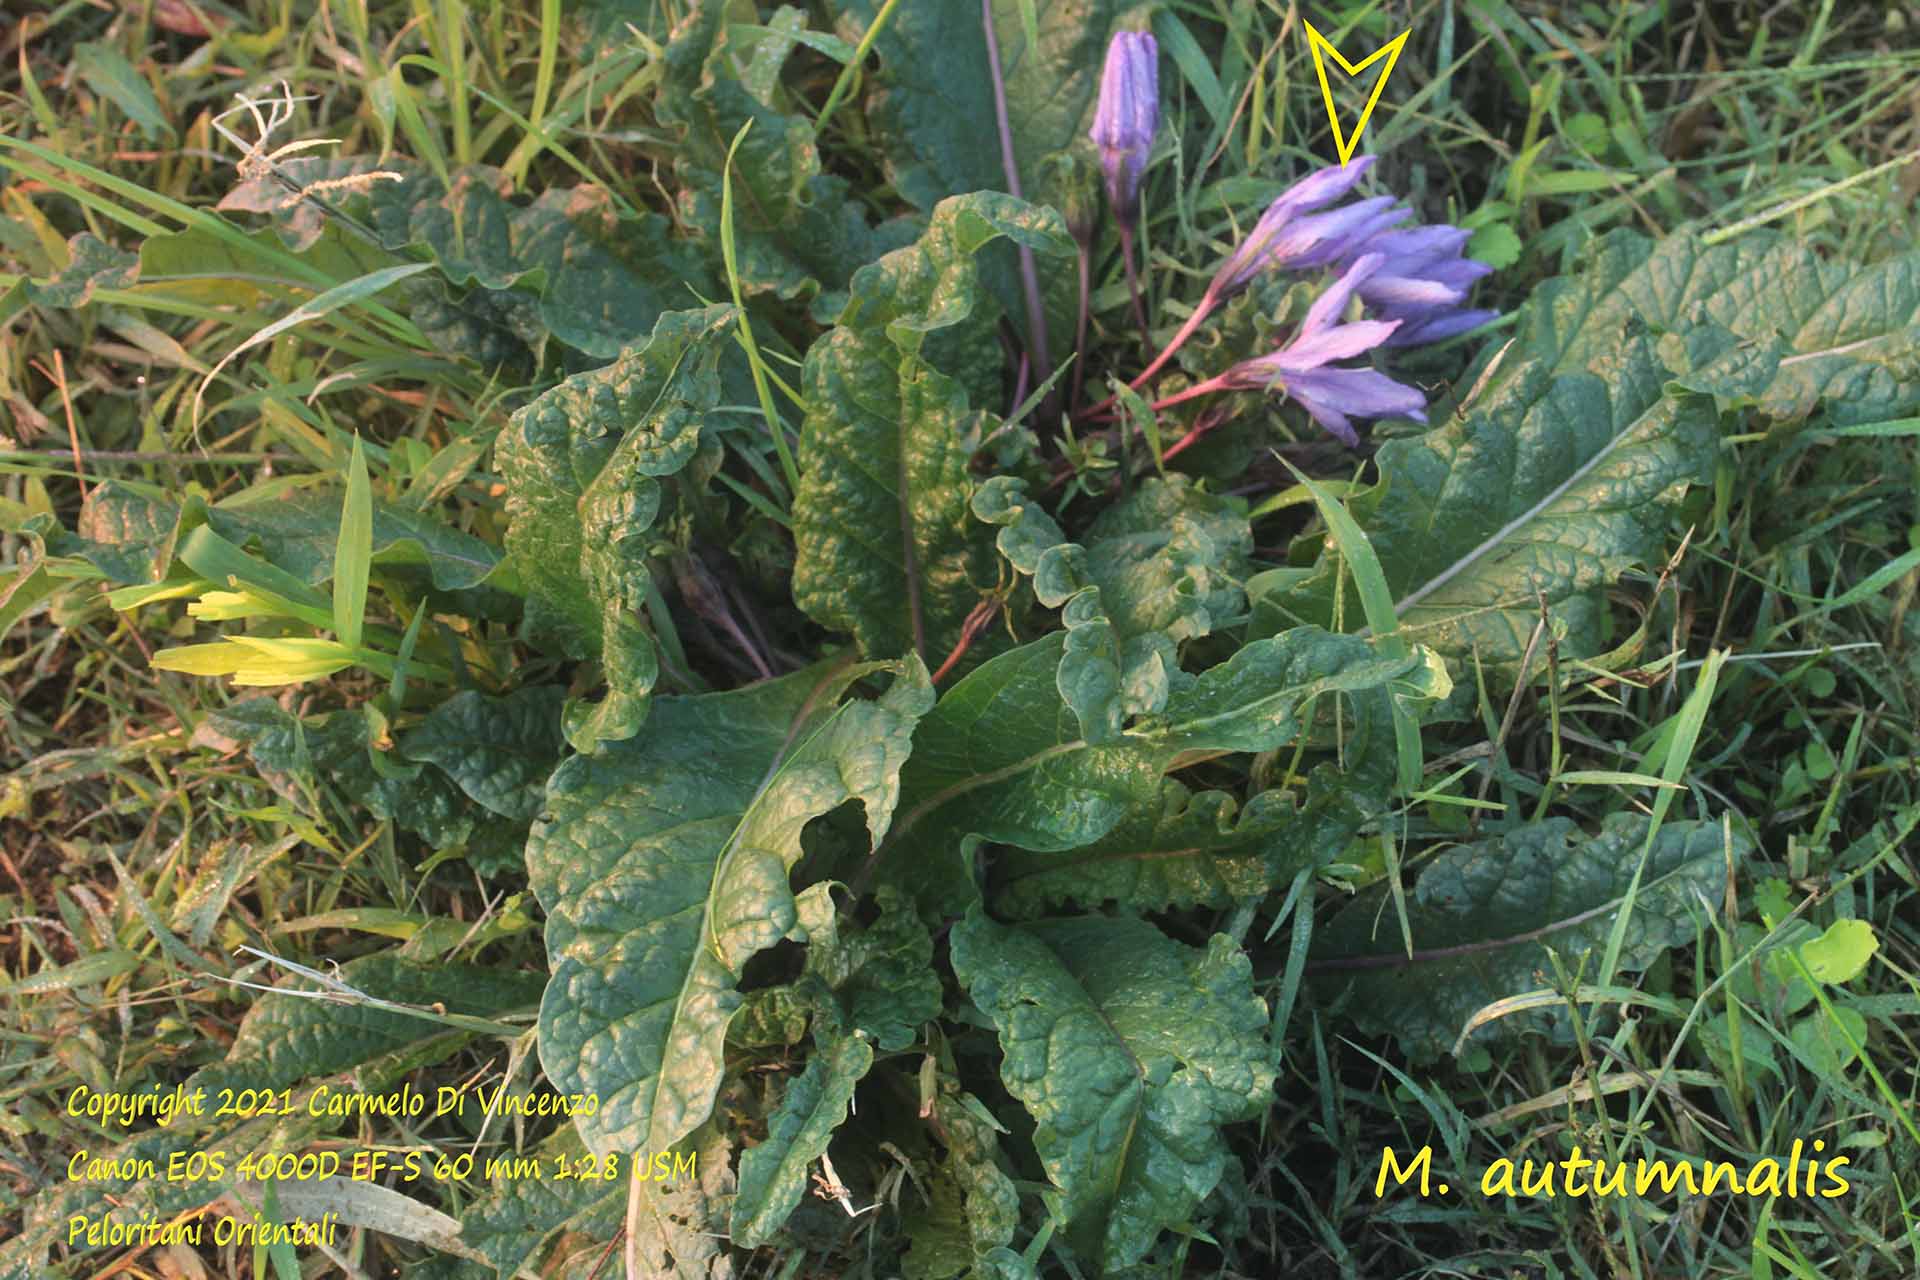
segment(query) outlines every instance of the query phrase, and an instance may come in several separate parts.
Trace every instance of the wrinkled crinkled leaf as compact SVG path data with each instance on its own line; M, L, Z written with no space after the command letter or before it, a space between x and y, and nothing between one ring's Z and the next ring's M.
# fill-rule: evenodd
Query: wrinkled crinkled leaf
M516 291L473 288L463 293L441 280L426 276L405 282L408 317L437 350L455 359L470 359L488 371L504 365L513 374L529 373L537 362L548 335L537 298Z
M136 281L141 270L138 255L117 248L88 232L80 232L68 241L69 262L46 281L25 283L25 296L32 303L49 308L70 309L87 305L96 288L125 289Z
M657 113L662 123L680 127L680 141L674 150L681 221L690 228L718 229L722 181L729 145L749 119L754 122L733 160L734 234L740 284L747 293L772 291L785 299L844 289L854 269L902 243L911 227L898 223L876 233L844 178L822 175L812 126L779 86L779 71L796 43L790 33L805 26L805 14L785 6L764 26L756 28L727 22L724 5L697 5L677 30L666 52Z
M946 1280L970 1270L985 1278L1005 1274L1009 1244L1019 1223L1018 1190L998 1163L998 1131L986 1119L984 1104L966 1095L943 1089L933 1100L934 1131L947 1151L931 1173L928 1206L905 1215L911 1247L901 1264L906 1280Z
M402 181L374 183L369 189L373 225L391 251L424 244L452 282L505 290L523 282L537 287L543 321L556 338L590 355L609 359L650 331L663 313L719 291L694 254L670 238L667 220L653 213L622 220L602 191L588 187L547 189L528 205L507 202L500 173L478 165L456 174L450 190L423 167L387 164L402 174Z
M922 1024L938 1016L943 995L933 960L933 941L909 902L890 885L881 885L877 893L878 916L865 927L837 915L828 884L817 884L797 896L798 922L808 945L805 974L833 992L838 1005L835 1032L843 1024L873 1039L882 1049L899 1050L913 1043Z
M86 558L112 582L129 585L161 581L171 564L181 522L181 505L110 479L95 486L84 501L75 526L80 543L60 550Z
M1409 1055L1424 1062L1451 1050L1472 1015L1496 1000L1551 985L1553 971L1542 948L1553 948L1569 973L1578 972L1587 954L1589 981L1641 860L1648 824L1644 814L1616 813L1591 837L1564 818L1549 819L1443 852L1423 868L1407 904L1414 954L1409 960L1382 886L1365 893L1314 935L1314 956L1329 994L1352 983L1351 1013L1365 1029L1395 1036ZM1716 903L1724 890L1728 857L1738 860L1750 846L1737 834L1729 852L1717 823L1668 821L1655 834L1620 955L1623 971L1638 972L1668 948L1693 941L1701 896ZM1508 1017L1475 1031L1475 1040L1522 1028L1545 1028L1562 1035L1568 1028L1564 1007Z
M1556 375L1544 361L1533 362L1498 383L1466 414L1421 435L1389 441L1377 453L1381 482L1348 502L1384 570L1403 634L1450 655L1516 663L1538 618L1541 597L1563 617L1590 605L1589 593L1615 580L1622 570L1655 557L1665 541L1668 509L1688 485L1703 478L1715 455L1716 417L1707 395L1666 391L1669 375L1645 337L1594 357L1589 371ZM1256 631L1284 627L1303 619L1330 624L1341 566L1330 546L1313 576L1290 590L1266 597ZM1349 595L1347 617L1360 613Z
M435 765L408 765L395 758L376 768L370 757L371 734L365 716L355 711L340 711L302 721L269 698L246 699L208 715L203 728L236 745L245 744L254 763L266 773L330 781L340 794L362 803L377 818L392 820L439 848L468 839L480 813L453 782Z
M1142 481L1131 494L1106 506L1083 535L1089 577L1100 589L1115 626L1124 637L1160 630L1177 643L1209 634L1244 615L1247 600L1242 585L1254 547L1247 516L1227 499L1201 491L1189 478L1175 474Z
M561 714L565 691L555 686L531 686L497 698L466 690L441 703L401 740L402 753L410 760L432 762L474 800L496 814L524 822L539 811L546 781L562 754Z
M1035 597L1048 608L1061 608L1067 639L1056 683L1090 741L1111 741L1131 717L1161 711L1171 691L1188 683L1178 664L1177 644L1204 635L1242 612L1246 598L1237 577L1244 573L1253 542L1246 519L1231 512L1225 502L1192 489L1185 478L1145 481L1136 493L1107 508L1088 531L1084 545L1069 542L1051 516L1025 494L1020 480L1003 474L980 485L972 506L979 520L1001 527L995 545L1017 571L1031 576Z
M627 1274L667 1280L732 1280L734 1271L727 1243L717 1232L723 1220L723 1206L734 1191L735 1181L727 1143L712 1124L701 1128L691 1143L697 1162L697 1177L664 1180L635 1180L629 1189L626 1244Z
M207 508L207 521L218 534L239 546L256 541L264 558L311 585L331 578L340 528L342 493L338 489L300 487ZM493 572L501 558L497 549L483 540L454 528L435 515L376 500L372 505L372 549L376 564L421 564L427 568L436 587L452 590L475 586Z
M478 1251L499 1276L508 1280L537 1257L556 1234L566 1229L610 1241L620 1226L628 1197L622 1184L582 1178L555 1180L552 1173L560 1156L578 1164L588 1153L572 1126L562 1126L532 1154L540 1160L544 1177L502 1177L494 1180L483 1198L468 1206L461 1216L462 1241Z
M965 989L999 1030L1003 1055L1000 1079L1035 1118L1034 1146L1053 1187L1052 1207L1077 1244L1109 1272L1137 1263L1164 1229L1183 1223L1220 1179L1229 1156L1218 1127L1259 1114L1274 1083L1265 1038L1268 1009L1252 989L1250 962L1229 938L1217 934L1205 950L1179 944L1140 919L1087 917L1003 927L975 910L952 931L954 967Z
M738 1192L731 1211L730 1237L742 1248L757 1248L769 1241L791 1214L807 1189L809 1167L826 1151L833 1133L845 1119L856 1086L873 1064L873 1046L857 1033L817 1044L803 1073L789 1082L769 1120L766 1139L742 1154L738 1177Z
M1001 526L995 545L1015 570L1031 576L1035 598L1045 607L1060 608L1065 637L1055 685L1089 742L1108 742L1116 739L1129 718L1163 709L1174 680L1181 676L1172 639L1157 631L1123 638L1108 617L1101 588L1088 578L1085 547L1069 542L1053 518L1027 496L1019 479L1003 475L990 478L975 494L973 513L986 524Z
M989 417L978 411L986 396L997 393L1001 356L993 328L999 308L979 295L975 253L998 237L1059 254L1071 248L1057 214L991 192L943 201L920 240L856 272L839 325L812 346L804 363L809 407L799 452L802 477L794 502L794 600L817 621L855 636L866 654L881 658L916 652L933 667L954 647L967 614L996 582L989 532L970 519L967 506L975 488L967 467Z
M1256 898L1287 877L1293 858L1275 854L1298 854L1289 828L1302 823L1290 796L1277 790L1257 794L1241 810L1232 796L1224 792L1191 793L1178 781L1163 779L1159 806L1135 809L1103 837L1082 848L1059 854L1009 853L997 867L995 906L1019 918L1041 915L1052 905L1073 902L1094 908L1109 900L1134 911L1197 905L1221 906L1235 899Z
M1321 866L1338 858L1363 826L1388 808L1396 764L1388 689L1374 688L1346 694L1312 724L1308 744L1329 749L1329 758L1310 766L1304 793L1276 790L1257 792L1242 809L1227 792L1192 793L1175 779L1162 779L1157 803L1133 808L1114 829L1083 847L1055 854L1006 849L995 859L991 898L999 912L1018 918L1037 916L1070 902L1091 909L1109 902L1139 912L1190 906L1224 907L1236 901L1253 901L1289 883L1301 868Z
M540 1017L540 1052L549 1077L562 1090L598 1093L600 1110L576 1121L594 1151L667 1150L707 1118L722 1079L725 1028L742 1001L736 983L746 960L788 935L798 920L787 874L800 855L800 831L808 821L852 799L862 801L872 839L886 831L914 725L932 699L924 668L912 661L879 701L839 701L848 681L870 669L810 670L727 694L660 699L647 734L565 762L549 783L547 806L527 848L530 880L548 914L546 938L552 974Z
M794 897L797 922L792 938L806 942L805 970L793 983L752 991L729 1030L730 1043L740 1047L789 1046L798 1042L812 1025L816 1041L831 1041L856 1030L884 1049L899 1050L915 1042L922 1025L939 1015L943 991L933 961L933 941L909 900L891 885L881 885L877 893L878 916L867 926L840 916L834 900L832 881L811 885Z
M1582 275L1545 284L1531 303L1516 345L1566 370L1587 367L1638 328L1681 335L1709 323L1755 343L1783 337L1786 350L1753 398L1764 413L1788 421L1804 417L1823 402L1836 422L1853 423L1895 418L1920 406L1920 254L1907 253L1869 266L1822 255L1804 241L1764 230L1709 248L1685 233L1654 240L1625 229L1604 237L1591 251Z
M600 656L610 690L602 702L569 718L569 738L582 751L631 736L640 726L657 669L655 650L639 615L649 587L649 534L662 501L662 480L688 466L702 446L702 418L721 400L720 360L736 319L730 306L664 314L648 339L603 368L569 378L514 414L500 442L497 460L507 483L508 553L527 586L528 623L574 656Z
M1158 809L1161 776L1177 754L1185 750L1260 751L1275 748L1298 734L1307 705L1322 694L1376 689L1421 670L1424 655L1384 659L1365 641L1302 627L1273 639L1254 641L1170 696L1163 714L1144 719L1108 743L1088 742L1055 684L1066 639L1058 632L991 660L949 690L921 725L903 781L901 816L883 851L882 873L915 894L923 905L959 909L969 897L962 859L981 839L1048 855L1078 849L1102 838L1133 812Z

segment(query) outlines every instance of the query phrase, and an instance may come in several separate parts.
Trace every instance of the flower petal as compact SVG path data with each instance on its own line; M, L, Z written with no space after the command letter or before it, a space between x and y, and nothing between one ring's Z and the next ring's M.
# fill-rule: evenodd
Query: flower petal
M1487 323L1499 318L1500 313L1492 310L1454 310L1418 318L1411 318L1384 344L1391 347L1402 347L1437 342L1478 328Z
M1471 237L1471 231L1445 224L1428 224L1411 228L1386 231L1375 235L1363 248L1363 252L1376 252L1386 256L1396 272L1403 270L1405 264L1426 263L1458 256Z
M1331 361L1360 355L1385 344L1403 322L1398 320L1384 321L1364 320L1356 322L1326 327L1314 333L1303 328L1299 336L1276 354L1276 365L1284 375L1296 376L1301 372L1314 369Z
M1426 402L1423 393L1371 369L1320 368L1289 375L1283 380L1287 394L1296 399L1310 399L1338 408L1341 414L1365 418L1404 416L1424 424Z
M1327 265L1354 254L1368 237L1382 227L1401 220L1408 212L1390 195L1359 201L1341 208L1303 217L1293 222L1274 238L1267 255L1275 266L1288 269L1305 269Z
M1357 433L1346 416L1331 406L1310 395L1290 391L1289 396L1297 403L1323 428L1350 447L1357 447L1359 442Z
M1376 308L1429 308L1456 304L1464 299L1466 289L1438 281L1382 272L1365 282L1359 289L1360 295L1367 304Z

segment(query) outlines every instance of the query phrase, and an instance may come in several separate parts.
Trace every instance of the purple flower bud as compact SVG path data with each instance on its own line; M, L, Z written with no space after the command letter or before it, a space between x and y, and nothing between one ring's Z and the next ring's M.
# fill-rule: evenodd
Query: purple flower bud
M1130 226L1136 215L1139 186L1159 120L1157 68L1157 43L1151 33L1119 32L1109 44L1090 138L1098 145L1109 197L1117 219Z
M1303 407L1324 428L1351 447L1359 442L1349 419L1403 416L1425 423L1425 397L1419 392L1372 369L1327 367L1330 361L1356 356L1390 343L1403 323L1396 319L1340 323L1340 316L1357 292L1361 293L1387 260L1381 254L1361 256L1313 305L1299 331L1287 345L1270 354L1241 362L1220 376L1220 386L1244 390L1280 390Z
M1208 293L1220 300L1241 292L1263 269L1329 265L1350 253L1363 240L1406 217L1390 197L1380 197L1309 217L1300 217L1348 194L1376 161L1370 155L1337 167L1325 168L1295 183L1271 203L1251 232L1226 260L1212 281Z

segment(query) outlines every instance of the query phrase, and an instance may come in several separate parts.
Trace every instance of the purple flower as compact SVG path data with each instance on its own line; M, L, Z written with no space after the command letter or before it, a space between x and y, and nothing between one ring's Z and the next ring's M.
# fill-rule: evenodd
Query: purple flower
M1460 307L1474 282L1493 271L1489 265L1460 256L1472 233L1443 223L1398 230L1380 230L1350 251L1347 261L1357 261L1361 255L1379 256L1384 261L1358 288L1359 297L1381 318L1400 322L1386 346L1401 347L1437 341L1475 328L1497 317L1497 312Z
M1216 299L1228 298L1245 288L1259 272L1271 268L1292 269L1330 265L1350 255L1364 240L1404 219L1406 213L1389 197L1377 197L1335 210L1301 217L1346 195L1376 162L1370 155L1341 166L1323 169L1292 185L1271 203L1252 230L1217 272L1207 292Z
M1358 355L1390 343L1403 322L1397 319L1339 322L1351 298L1372 280L1388 260L1382 254L1362 255L1313 305L1299 331L1287 345L1268 355L1241 362L1219 377L1221 387L1240 390L1280 390L1301 405L1320 425L1351 447L1359 442L1349 419L1404 416L1425 424L1425 398L1417 389L1401 384L1372 369L1329 367L1329 362Z
M1114 36L1107 52L1094 121L1089 135L1099 147L1109 198L1118 220L1130 226L1137 212L1139 186L1158 124L1157 43L1151 33L1122 31Z

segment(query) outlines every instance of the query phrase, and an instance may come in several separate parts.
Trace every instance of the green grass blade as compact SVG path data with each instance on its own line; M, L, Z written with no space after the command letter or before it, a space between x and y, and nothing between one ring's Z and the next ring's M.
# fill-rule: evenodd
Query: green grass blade
M372 551L372 503L367 468L360 440L356 434L351 453L334 565L332 606L335 632L340 641L349 648L359 648L362 638Z
M723 178L721 220L721 239L724 261L733 303L739 315L740 335L746 350L758 400L772 436L790 492L797 492L800 480L798 468L785 437L785 429L773 404L763 360L755 342L739 279L734 231L731 177L735 153L754 122L750 118L739 130L730 144Z
M1725 651L1710 651L1697 685L1676 716L1659 776L1665 783L1678 784L1690 763L1707 717L1721 669L1727 656ZM1676 795L1676 789L1657 788L1651 807L1651 816L1640 861L1611 928L1598 984L1611 984L1616 976L1618 963L1654 839Z

